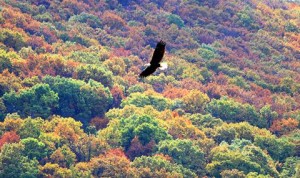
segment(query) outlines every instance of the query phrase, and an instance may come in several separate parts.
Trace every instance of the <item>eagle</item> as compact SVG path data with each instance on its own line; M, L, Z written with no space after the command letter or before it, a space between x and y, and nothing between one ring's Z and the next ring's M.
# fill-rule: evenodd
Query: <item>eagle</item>
M158 42L154 51L150 64L146 64L147 68L143 71L142 72L139 76L141 78L147 77L148 76L155 72L158 67L161 70L165 70L167 68L167 64L165 63L160 63L163 57L164 56L166 43L162 40Z

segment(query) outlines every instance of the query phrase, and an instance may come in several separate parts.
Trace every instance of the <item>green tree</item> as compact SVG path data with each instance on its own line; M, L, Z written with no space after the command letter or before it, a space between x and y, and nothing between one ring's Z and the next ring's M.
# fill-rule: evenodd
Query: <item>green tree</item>
M298 157L288 157L285 161L282 167L282 171L280 175L282 177L294 177L296 178L297 165L299 168L300 164L300 158Z
M272 176L268 175L259 174L256 172L251 172L247 174L246 177L247 178L269 178Z
M156 109L160 111L162 111L166 109L169 109L171 105L171 101L169 99L165 98L159 94L155 93L142 93L136 92L138 93L133 93L129 95L126 99L122 100L121 106L123 107L127 105L134 105L139 107L143 107L147 105L151 105L152 106Z
M161 157L157 156L148 157L144 156L137 158L133 161L132 166L137 168L138 171L141 177L168 177L177 175L177 177L196 177L196 174L190 170L186 168L185 168L181 165L173 164L165 159Z
M239 16L239 22L242 26L246 27L250 27L253 22L253 21L252 17L248 14L244 12L239 12L240 13L237 13L238 18Z
M51 90L48 84L37 84L31 88L24 90L20 91L22 92L17 93L13 91L9 93L5 93L2 98L6 108L6 112L8 113L12 113L17 112L22 117L30 116L33 117L39 117L46 118L50 116L58 105L58 94Z
M219 57L218 53L217 55L217 50L215 49L216 48L210 45L202 44L200 48L199 47L198 52L201 57L207 61L212 61L210 60L215 59ZM210 69L211 69L213 68L206 66Z
M29 138L22 139L21 142L24 146L23 155L27 156L30 159L34 159L40 160L45 157L47 156L47 150L45 144L34 138L28 137Z
M104 129L99 131L97 136L105 140L110 146L114 147L118 147L122 146L121 141L122 137L120 124L121 124L119 120L118 119L114 119L110 121L108 127L107 127Z
M98 28L102 27L100 19L96 16L85 12L83 12L78 15L73 15L75 16L70 17L69 21L71 21L72 23L72 21L76 22L85 23L92 27L93 28Z
M184 22L181 18L181 17L175 14L171 14L167 16L167 21L168 19L169 24L175 24L180 28L184 27Z
M227 97L220 97L222 98L218 100L214 99L208 104L207 109L214 117L220 118L225 121L232 122L237 122L246 121L252 124L253 125L260 127L264 127L266 124L266 120L262 120L259 114L253 106L248 104L242 104L231 99Z
M296 172L295 177L299 177L300 175L300 164L297 164L296 169L295 168Z
M48 12L41 14L36 14L38 15L34 16L35 19L41 22L53 22L53 18L51 14Z
M275 164L271 157L265 153L264 153L262 149L258 147L253 145L250 141L237 139L233 140L231 145L225 142L221 143L218 147L216 147L211 151L212 161L211 163L207 164L206 168L211 175L217 177L217 178L221 177L220 173L225 170L238 169L236 170L242 171L246 174L252 172L256 172L259 174L269 175L273 177L279 177L279 174L275 168Z
M10 57L5 51L0 49L0 73L1 73L6 69L10 72L12 72L12 63L10 59Z
M214 139L217 143L221 143L222 141L226 141L227 143L231 143L231 140L236 139L234 138L250 140L252 142L253 142L256 135L264 135L271 136L272 134L268 131L264 129L260 129L256 127L251 125L247 122L233 123L228 123L224 122L223 124L216 127L215 127L212 135Z
M240 171L236 169L231 169L233 170L225 170L221 172L221 174L222 178L224 177L225 178L246 178L246 176L243 171Z
M295 32L296 33L300 31L300 29L298 25L294 22L290 21L289 21L287 22L286 22L284 27L287 32Z
M167 140L161 141L157 147L158 147L158 151L156 152L168 155L173 158L173 159L177 164L181 164L182 166L192 170L196 172L199 177L200 175L200 177L205 175L204 167L205 163L204 154L202 150L198 146L194 145L192 141L190 140L181 140L178 139L174 140Z
M250 30L255 30L259 29L259 26L257 22L256 23L255 13L248 7L246 7L246 8L238 12L237 12L236 16L237 14L238 20L237 19L236 23L239 24L244 27Z
M279 177L279 174L277 170L276 169L275 163L269 155L265 153L262 149L256 146L252 145L253 146L246 146L243 150L243 154L245 155L249 155L251 161L256 163L260 165L260 171L259 173L267 175L271 175L273 177Z
M6 109L5 105L1 97L0 99L0 121L3 121L5 117Z
M18 51L19 50L26 45L23 35L21 33L8 29L5 28L1 30L0 35L0 42L1 42L7 46L7 47L12 48Z
M60 166L69 168L71 166L75 164L76 160L76 156L74 152L72 152L72 151L67 145L63 145L63 146L54 151L50 157L50 158L52 161L53 162L59 164Z
M206 67L211 70L218 73L219 71L223 71L225 69L222 69L226 66L222 66L222 62L218 59L213 59L209 60L206 64ZM201 53L205 53L202 55L210 55L206 58L210 58L209 59L213 57L208 57L213 54L205 54L209 52L210 51L204 51ZM227 73L224 74L227 74L228 72L228 71L227 69L226 71Z
M235 129L231 127L227 127L229 126L225 124L225 125L220 126L215 129L214 138L214 140L218 143L220 143L224 141L228 143L232 143L230 142L235 138L237 134Z
M284 162L284 160L288 157L294 156L295 152L295 148L296 148L295 144L289 141L285 138L277 138L274 136L270 137L262 136L256 136L254 142L254 144L258 146L262 149L263 149L267 150L270 155L273 159L278 161L280 162Z
M262 120L266 120L267 124L267 128L270 128L271 125L273 120L277 118L278 117L278 113L276 111L272 111L271 107L270 105L266 105L260 109L260 113Z
M79 51L75 51L68 56L68 59L83 63L88 64L98 64L100 63L100 59L101 59L98 53L94 52L87 52ZM79 37L75 38L75 36L73 40L77 40L77 41L81 39L81 40L85 40ZM81 43L85 43L83 42L85 41L81 42Z
M248 83L243 77L239 76L237 76L233 77L230 81L230 83L231 83L244 89L248 91L250 89L250 85Z
M0 177L9 177L14 178L25 177L32 178L37 177L38 171L38 161L36 160L31 160L26 157L22 154L24 150L24 146L22 144L18 143L14 143L10 144L5 144L2 148L0 154Z
M153 140L157 143L162 140L168 139L172 137L167 133L165 129L160 126L158 120L153 118L148 115L136 116L138 115L134 115L128 118L122 119L121 119L120 123L122 145L127 149L129 148L131 142L134 137L137 137L143 145L147 144L148 143L152 140Z
M221 119L213 117L211 114L205 114L205 115L197 113L198 114L193 114L189 116L186 117L190 119L188 120L191 120L192 124L198 127L199 128L213 128L217 126L219 126L221 125L223 121Z
M200 74L201 74L203 78L205 83L209 83L212 79L213 73L210 71L205 67L200 70Z
M29 118L24 119L24 121L21 126L19 130L18 129L18 133L22 139L29 137L36 138L38 138L39 137L41 133L41 129L44 121L40 118L37 118L33 119L29 117Z
M77 67L75 73L77 79L83 80L86 82L87 82L91 79L95 80L95 81L99 82L106 87L112 87L113 82L112 77L113 76L112 72L105 68L94 65L85 65Z
M85 124L89 123L89 120L96 116L103 116L106 111L108 110L112 103L113 98L108 88L105 88L101 83L91 80L87 83L83 82L83 81L65 78L47 76L42 80L46 83L51 87L51 89L58 93L59 101L59 106L55 113L60 115L64 117L73 117L79 120Z

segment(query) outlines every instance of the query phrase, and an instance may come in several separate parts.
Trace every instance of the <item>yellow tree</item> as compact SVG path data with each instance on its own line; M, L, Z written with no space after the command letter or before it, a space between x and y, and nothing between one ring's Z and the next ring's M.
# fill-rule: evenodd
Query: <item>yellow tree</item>
M194 113L199 112L203 112L206 105L209 101L209 97L205 94L198 90L192 90L186 95L182 98L183 101L185 105L184 108L186 112Z
M105 154L98 157L93 158L89 163L90 166L92 171L92 175L96 177L136 177L134 169L130 167L130 161L125 155L123 151L119 149L114 149L109 151Z

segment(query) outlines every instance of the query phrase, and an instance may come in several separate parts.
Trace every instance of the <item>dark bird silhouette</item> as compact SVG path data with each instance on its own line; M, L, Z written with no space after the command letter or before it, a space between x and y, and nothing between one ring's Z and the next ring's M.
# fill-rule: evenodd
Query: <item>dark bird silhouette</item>
M148 64L148 67L138 76L142 78L143 78L148 76L155 72L157 68L161 68L159 69L163 70L167 68L167 64L165 63L160 63L163 57L164 56L166 43L162 40L158 42L154 51L150 64Z

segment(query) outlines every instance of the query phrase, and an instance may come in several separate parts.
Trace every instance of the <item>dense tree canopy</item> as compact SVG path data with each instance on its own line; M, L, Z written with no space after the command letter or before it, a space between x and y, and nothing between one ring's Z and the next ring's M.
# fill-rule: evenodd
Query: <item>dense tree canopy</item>
M269 0L226 1L222 0L130 0L65 0L61 1L41 0L0 0L0 177L243 177L247 178L280 177L300 177L300 72L300 5L297 1ZM166 42L166 52L163 60L168 64L168 70L158 70L146 79L139 79L138 74L145 68L144 64L149 63L155 46L160 39Z

